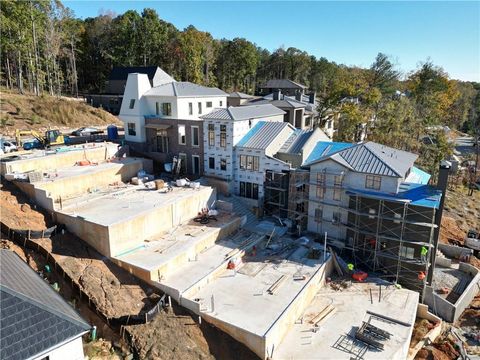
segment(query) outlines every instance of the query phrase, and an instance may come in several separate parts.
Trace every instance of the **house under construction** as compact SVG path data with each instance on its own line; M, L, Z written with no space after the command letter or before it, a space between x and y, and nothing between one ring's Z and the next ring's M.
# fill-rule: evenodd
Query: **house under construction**
M328 243L341 250L344 255L350 255L352 264L357 268L377 272L387 279L423 294L426 286L431 282L438 238L438 233L443 204L442 193L445 188L449 170L447 166L441 169L437 188L429 186L430 175L415 167L416 155L371 142L357 144L320 142L312 152L317 158L304 165L303 169L280 173L269 172L266 176L266 187L265 208L266 212L291 219L297 228L316 234L322 239L327 233Z

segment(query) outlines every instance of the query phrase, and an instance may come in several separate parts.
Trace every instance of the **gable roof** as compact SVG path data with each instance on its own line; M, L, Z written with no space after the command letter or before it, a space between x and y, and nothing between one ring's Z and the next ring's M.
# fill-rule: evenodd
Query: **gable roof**
M26 359L39 356L64 342L81 336L90 330L90 325L82 319L74 309L24 262L14 252L2 249L0 253L0 332L2 333L0 351L0 358L6 360Z
M255 97L251 95L250 95L240 92L233 92L229 94L229 97L233 98L250 99Z
M284 88L297 89L304 89L309 88L306 86L288 79L272 79L267 81L268 82L259 88L275 88L280 89Z
M259 121L254 127L250 129L248 133L237 143L236 147L245 147L257 149L266 149L283 130L288 127L294 131L294 128L289 123L283 122L279 122Z
M153 78L158 68L157 66L138 66L136 67L114 67L111 71L109 76L109 80L122 80L126 81L129 73L136 73L147 74L149 80L153 80Z
M270 104L263 104L259 105L255 105L232 107L216 109L209 113L201 116L199 118L206 119L233 120L244 120L285 114L284 111Z
M212 96L227 96L227 94L221 90L217 88L213 87L208 87L196 84L189 82L172 82L153 87L145 93L145 96L174 96L179 97Z
M251 100L247 105L256 104L270 104L275 106L279 108L294 108L292 109L301 108L305 108L306 104L303 103L283 95L283 93L281 99L277 100L273 100L273 93L262 98L256 99Z
M328 158L337 162L354 171L359 172L380 175L398 177L404 177L419 155L395 149L387 146L372 142L365 142L346 147L336 152L330 151L311 163L310 164L322 161Z
M278 152L283 153L296 154L300 154L305 144L309 139L314 132L314 129L301 130L303 129L296 129L294 132L287 140L282 146Z
M332 154L347 148L354 146L355 144L351 143L339 142L335 142L319 141L315 146L303 164L308 165L326 157Z

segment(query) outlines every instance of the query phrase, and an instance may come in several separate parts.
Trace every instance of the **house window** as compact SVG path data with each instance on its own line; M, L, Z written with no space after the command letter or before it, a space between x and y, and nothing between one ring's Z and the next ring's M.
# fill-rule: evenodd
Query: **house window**
M183 153L181 153L179 154L180 166L181 172L182 174L186 174L187 172L187 155Z
M156 115L159 115L160 114L160 110L159 103L157 102L155 103L156 109Z
M316 208L315 211L315 221L317 222L321 222L323 218L323 209L321 208Z
M246 182L240 182L240 196L247 198L256 199L258 199L258 184L254 183Z
M341 189L338 187L334 187L333 196L333 200L334 200L338 201L341 200Z
M192 146L194 147L198 147L199 145L199 127L197 126L193 126L191 127L192 135L191 133L192 139Z
M223 106L223 102L224 101L220 100L219 105L221 108Z
M325 180L326 176L325 173L317 173L317 184L323 186L325 186Z
M162 103L162 114L165 116L171 116L171 103Z
M212 103L213 102L210 101L206 102L206 108L212 108Z
M198 102L198 114L202 114L202 103L200 102Z
M129 109L133 109L135 104L135 99L132 99L130 100Z
M208 145L211 146L215 146L215 125L213 124L208 124Z
M341 213L339 212L333 212L332 222L337 225L339 225L341 222Z
M162 153L168 153L168 137L167 130L158 130L156 136L156 151Z
M402 245L400 249L400 256L404 258L413 259L415 258L415 252L413 247L409 247Z
M220 147L226 148L226 125L220 125Z
M334 186L333 199L338 201L339 200L341 199L341 188L343 184L343 175L335 175L334 180Z
M215 158L213 157L209 157L209 169L215 169Z
M317 198L322 199L324 198L325 191L325 187L321 186L317 186L316 189L316 194Z
M193 103L190 102L188 105L189 107L189 115L193 115Z
M220 159L220 168L222 171L226 171L227 169L227 164L226 159L222 159L224 158Z
M128 123L127 127L128 129L128 135L132 136L136 136L136 124L134 123Z
M240 155L240 169L246 170L259 171L259 158L258 156L244 155Z
M178 140L180 145L185 145L186 143L186 138L185 125L178 125Z
M366 178L365 184L365 188L369 189L380 190L381 184L381 176L371 175L367 175Z

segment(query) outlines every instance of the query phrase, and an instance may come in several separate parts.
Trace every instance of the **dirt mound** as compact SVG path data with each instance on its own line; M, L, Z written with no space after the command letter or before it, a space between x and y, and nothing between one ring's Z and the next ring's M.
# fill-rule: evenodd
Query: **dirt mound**
M0 133L9 136L13 136L16 129L45 131L49 127L65 130L75 127L86 126L104 126L110 124L121 124L118 118L107 112L101 109L94 108L87 104L82 99L53 97L46 95L39 96L25 95L8 92L1 92L0 113L1 122L0 127Z
M449 239L454 240L463 243L464 237L465 237L465 233L458 225L455 219L451 217L443 215L441 223L440 238L441 243L449 244Z
M29 203L29 199L24 196L20 191L11 184L5 182L1 185L0 198L1 218L3 223L12 229L29 230L45 230L47 227L47 222L44 214L36 210L33 205Z
M425 319L417 319L415 322L414 329L412 335L410 346L411 348L413 347L421 341L424 337L434 326L431 322Z

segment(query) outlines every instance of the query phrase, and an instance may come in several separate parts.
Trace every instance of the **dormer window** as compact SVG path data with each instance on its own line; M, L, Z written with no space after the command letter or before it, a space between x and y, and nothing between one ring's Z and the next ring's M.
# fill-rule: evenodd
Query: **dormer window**
M366 175L366 179L365 186L366 189L380 190L381 186L381 176L373 175Z

